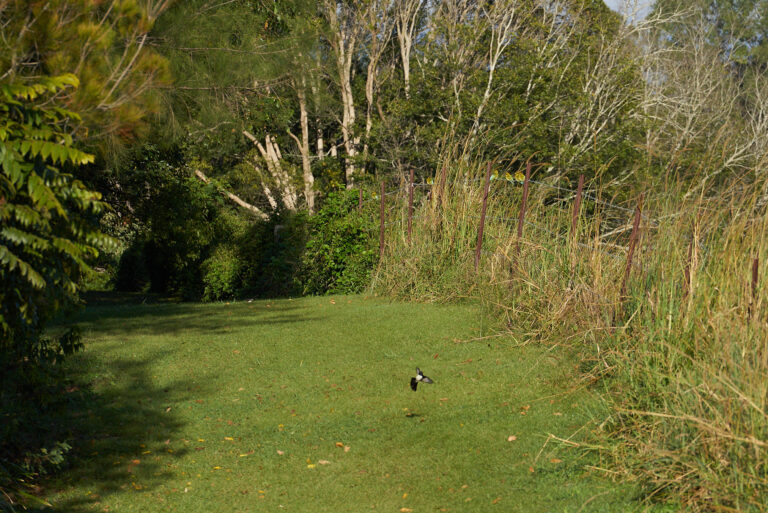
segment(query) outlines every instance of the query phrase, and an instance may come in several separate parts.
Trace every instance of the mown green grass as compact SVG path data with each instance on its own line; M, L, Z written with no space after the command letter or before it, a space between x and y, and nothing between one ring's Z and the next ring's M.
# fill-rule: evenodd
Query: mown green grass
M83 425L75 444L78 460L61 478L49 483L47 499L60 511L321 511L336 512L389 511L612 512L637 510L629 489L585 471L584 451L549 438L549 434L580 441L589 421L606 413L593 393L574 386L575 363L561 352L511 337L481 338L482 315L476 307L392 303L360 296L332 297L222 304L162 304L89 307L79 318L87 349L70 360L73 371L91 384L95 393L86 410L75 414ZM417 365L437 383L412 392L407 384Z

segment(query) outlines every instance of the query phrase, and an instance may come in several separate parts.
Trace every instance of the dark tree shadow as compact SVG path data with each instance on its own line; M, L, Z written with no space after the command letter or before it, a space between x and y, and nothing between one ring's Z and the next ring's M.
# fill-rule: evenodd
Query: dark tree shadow
M115 305L110 302L99 301L75 317L75 321L85 328L98 323L98 330L108 330L114 333L164 335L171 335L183 332L198 332L213 335L218 335L237 329L279 324L294 324L300 322L321 320L317 315L306 315L309 308L284 302L266 309L262 301L254 303L240 302L226 306L230 310L226 316L222 311L202 307L197 303L135 303L131 305Z
M50 418L50 423L68 427L68 441L73 448L66 456L67 464L52 477L40 482L47 496L87 481L89 494L65 499L54 503L54 511L93 511L103 497L130 487L150 491L155 488L171 475L169 469L175 459L186 454L187 450L178 437L184 424L169 405L204 396L208 393L192 382L178 381L164 388L154 386L150 373L150 360L121 360L109 362L110 373L120 377L120 384L98 383L109 378L98 378L91 384L83 383L81 371L88 367L88 358L81 358L71 377L75 384L68 387L65 399L68 407L60 416Z

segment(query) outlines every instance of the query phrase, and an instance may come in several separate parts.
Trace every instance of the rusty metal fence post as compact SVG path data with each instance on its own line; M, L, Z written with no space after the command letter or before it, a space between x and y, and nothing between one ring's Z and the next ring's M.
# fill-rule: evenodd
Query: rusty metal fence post
M575 201L572 214L571 233L572 238L575 242L576 235L576 231L579 213L582 199L582 195L584 183L584 176L582 173L579 177Z
M516 260L519 254L519 247L523 232L523 226L527 204L529 189L529 185L532 165L529 161L526 166L526 169L521 206L518 218L517 231L514 259Z
M692 235L690 243L689 242L687 261L684 270L684 278L683 299L684 302L687 299L689 294L691 293L692 281L692 274L691 276L692 264L693 250L695 242L695 231Z
M751 296L750 305L748 309L748 318L752 319L751 318L757 305L758 298L757 297L757 293L759 266L759 258L754 258L752 263L751 290Z
M380 249L379 254L380 262L383 258L385 239L385 185L382 181L380 189L380 238L379 243Z
M627 283L630 275L633 257L638 237L643 203L644 199L644 192L640 196L635 212L632 230L630 237L628 252L627 257L627 262L620 290L620 300L622 301L626 297L627 289Z
M412 240L412 230L413 208L414 181L414 170L415 169L411 168L410 173L408 205L407 238L409 246Z
M489 190L492 164L489 162L487 165L487 171L485 179L484 190L482 201L480 224L479 223L477 242L474 261L474 268L476 273L478 271L481 254L485 219L486 215L487 201Z

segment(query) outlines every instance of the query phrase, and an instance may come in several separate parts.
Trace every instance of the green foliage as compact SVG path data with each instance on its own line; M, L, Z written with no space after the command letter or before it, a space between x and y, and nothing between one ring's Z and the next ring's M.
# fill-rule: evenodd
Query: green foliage
M229 203L219 190L220 182L206 184L191 175L191 166L204 166L198 159L190 158L185 148L160 149L152 145L147 145L135 154L132 164L120 173L121 193L111 198L117 205L131 204L132 212L124 209L123 218L131 217L137 224L131 244L120 257L115 284L119 291L149 290L188 299L219 300L242 296L280 296L297 293L297 273L306 237L307 217L302 213L277 213L265 221L255 218L248 212Z
M104 209L99 193L91 191L81 182L60 168L92 162L93 157L72 147L73 137L67 130L67 123L80 119L74 113L43 102L45 94L54 94L65 87L78 85L77 79L72 74L40 80L32 84L0 85L0 217L3 221L0 233L0 331L0 353L11 360L30 357L31 344L38 339L43 323L68 303L74 302L79 277L90 269L87 261L98 254L97 246L111 244L111 240L100 233L93 222Z
M153 34L164 42L158 48L168 60L177 87L167 90L168 103L174 115L168 117L169 124L160 128L167 132L168 127L197 139L206 137L206 127L222 127L215 133L228 148L242 139L240 128L244 126L258 134L265 130L280 134L294 121L294 96L281 88L280 95L264 94L270 85L294 70L295 47L301 46L310 33L291 32L291 24L316 7L305 0L280 0L265 4L248 0L235 0L215 5L203 0L189 0L175 3L158 21Z
M233 297L239 285L239 276L241 268L241 263L238 257L237 252L234 248L227 246L220 246L215 248L211 256L203 262L202 267L204 289L203 300L215 300Z
M308 219L304 212L292 213L285 212L280 215L274 216L267 222L254 225L240 243L240 256L247 264L243 282L241 295L261 297L277 297L301 294L301 270L302 256L308 236Z
M76 75L82 87L61 92L61 104L79 113L83 120L70 120L71 124L83 124L90 130L81 134L81 139L88 139L91 146L104 148L133 139L146 131L150 114L159 110L157 86L168 85L170 77L167 61L148 44L147 36L156 18L170 2L137 2L133 0L116 0L108 5L95 1L52 0L44 2L31 2L23 0L11 0L0 5L0 75L12 77L16 80L68 73Z
M357 210L358 194L357 190L344 190L329 195L320 211L310 219L310 233L302 260L302 271L304 292L310 294L341 293L361 292L369 283L372 270L378 258L375 235L379 232L376 228L376 217L367 212L361 215Z
M98 193L90 190L66 170L72 167L92 162L94 157L73 147L73 137L68 125L79 121L79 115L62 108L50 100L61 91L78 85L78 79L71 74L57 77L41 78L33 82L0 83L0 291L0 410L4 417L0 429L0 491L9 488L18 492L17 479L41 472L45 466L59 464L67 444L51 442L46 426L45 414L56 395L50 392L62 380L56 370L63 358L82 348L79 333L74 327L58 337L43 337L43 330L48 320L77 301L78 283L82 275L90 271L89 260L98 254L97 248L111 245L113 241L98 230L97 219L105 207Z
M741 74L757 70L764 70L768 60L768 2L764 0L682 0L657 0L654 4L654 14L668 15L683 12L689 19L696 18L705 26L706 36L705 41L722 52L725 60L729 61L737 73ZM679 37L687 38L685 24L678 21L665 24L666 35L672 43L680 43Z

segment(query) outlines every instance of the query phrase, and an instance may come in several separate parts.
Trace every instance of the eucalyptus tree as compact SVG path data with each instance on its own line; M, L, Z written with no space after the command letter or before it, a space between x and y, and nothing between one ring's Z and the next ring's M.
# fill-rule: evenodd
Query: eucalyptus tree
M197 0L178 4L160 19L155 33L158 49L169 58L175 85L167 94L170 111L169 126L173 137L192 142L193 156L211 162L218 169L216 178L225 179L247 203L263 212L298 209L300 205L292 158L283 158L295 153L285 150L295 144L301 163L301 188L307 209L314 210L315 192L309 150L310 91L315 87L312 57L316 49L317 15L307 2L286 0L269 6L247 0L214 3L206 0ZM194 146L206 148L205 152L195 152Z

